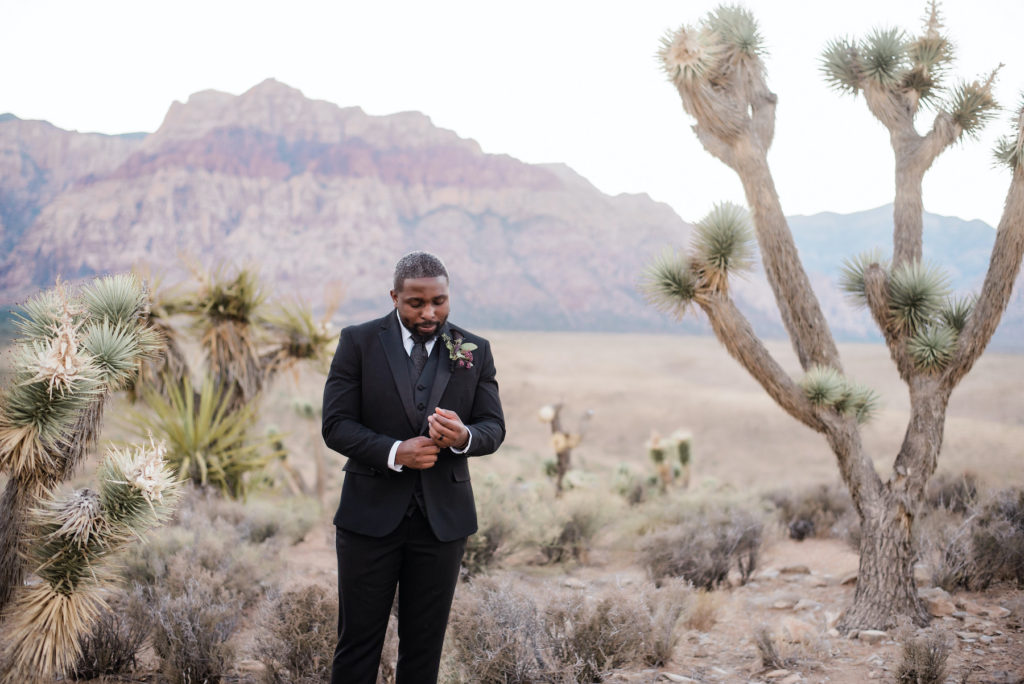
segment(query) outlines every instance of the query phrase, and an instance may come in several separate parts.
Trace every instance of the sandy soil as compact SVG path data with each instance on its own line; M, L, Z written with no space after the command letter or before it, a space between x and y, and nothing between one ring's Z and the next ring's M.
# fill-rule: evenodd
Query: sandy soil
M742 493L837 482L835 463L823 438L786 416L712 339L645 335L490 332L509 432L500 452L472 463L473 477L541 479L543 461L551 457L548 428L535 417L540 405L562 401L570 427L586 408L596 412L582 444L573 455L576 468L607 478L622 463L647 469L645 442L653 430L665 435L680 427L694 433L693 485ZM760 569L751 583L718 592L718 621L708 632L688 630L668 667L621 677L623 681L773 682L837 682L894 681L901 648L892 633L874 645L828 633L829 623L852 599L853 585L841 583L857 570L857 554L843 542L824 538L797 542L779 537L767 544ZM939 469L955 473L970 471L992 486L1024 485L1024 356L988 354L953 394ZM934 622L955 636L949 681L1024 682L1024 635L1014 618L996 618L1000 607L1021 599L1021 591L1002 588L983 594L956 594L953 599L970 608ZM901 442L908 417L908 396L881 345L843 345L841 350L847 374L876 388L885 397L881 412L864 430L864 441L884 479ZM328 453L324 523L288 553L289 583L335 582L333 534L327 522L340 486L340 458ZM544 580L591 588L610 582L643 581L643 573L627 551L597 550L585 565L568 565ZM321 378L305 374L297 383L281 382L272 401L277 420L295 400L317 401ZM773 630L787 664L784 672L765 672L752 638L762 624ZM295 427L290 437L302 470L312 478L311 454L317 439L315 423ZM774 343L769 348L786 370L798 375L796 357L785 343ZM513 565L502 572L532 572Z

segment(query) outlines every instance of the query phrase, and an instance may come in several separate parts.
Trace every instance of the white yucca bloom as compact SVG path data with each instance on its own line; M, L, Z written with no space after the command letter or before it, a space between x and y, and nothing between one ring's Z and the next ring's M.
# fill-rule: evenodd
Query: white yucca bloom
M64 311L59 322L53 327L53 333L48 346L40 350L36 364L36 374L29 382L44 381L48 383L50 396L53 397L53 391L56 387L63 396L66 391L70 390L75 380L79 378L88 361L88 357L79 351L78 329L81 324L75 325L66 302Z
M173 484L174 479L166 468L165 456L167 451L166 441L156 442L150 434L150 446L143 445L137 448L134 455L131 468L127 473L131 484L141 491L149 501L160 501L164 490Z
M546 423L551 423L554 419L557 411L553 405L545 405L538 410L538 419Z

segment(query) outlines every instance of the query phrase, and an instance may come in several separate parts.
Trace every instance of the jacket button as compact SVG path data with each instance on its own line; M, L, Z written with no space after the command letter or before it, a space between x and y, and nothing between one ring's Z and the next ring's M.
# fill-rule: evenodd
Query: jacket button
M424 410L426 407L425 403L421 402L417 404L417 408L420 410Z
M424 385L420 384L421 385L417 385L417 390L422 391L426 389Z

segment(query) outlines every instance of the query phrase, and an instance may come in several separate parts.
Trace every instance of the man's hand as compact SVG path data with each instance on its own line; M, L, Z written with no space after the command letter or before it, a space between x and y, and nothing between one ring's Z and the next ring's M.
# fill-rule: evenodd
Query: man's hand
M464 448L469 439L469 431L455 412L438 407L432 415L428 416L429 431L430 439L439 447L446 447L460 449Z
M419 436L400 442L395 455L395 463L402 466L420 470L431 468L436 463L439 447L431 438Z

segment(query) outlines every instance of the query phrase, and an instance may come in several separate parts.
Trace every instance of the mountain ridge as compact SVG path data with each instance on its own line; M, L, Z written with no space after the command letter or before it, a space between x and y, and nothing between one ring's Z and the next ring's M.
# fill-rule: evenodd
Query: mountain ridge
M497 328L708 332L706 321L691 317L679 325L648 306L635 287L649 260L667 246L687 244L692 228L668 206L642 193L608 196L564 163L529 165L508 155L483 153L478 143L436 126L419 111L378 116L309 97L270 78L239 95L204 90L170 106L157 132L117 136L72 132L13 116L0 120L0 242L7 250L0 262L0 300L8 304L52 283L56 276L73 279L147 263L160 270L183 273L182 265L169 255L192 254L205 263L255 263L275 289L316 300L325 283L343 283L346 293L339 321L376 315L390 306L385 291L395 257L412 248L442 252L451 269L460 323ZM850 306L835 286L839 256L851 256L870 242L891 243L891 205L849 215L826 213L788 218L803 260L837 339L878 340L867 314ZM925 214L925 254L950 267L958 288L980 284L995 231L981 223ZM739 304L763 336L782 336L777 309L761 273L756 272L733 287ZM1024 308L1018 286L996 343L1024 339Z

